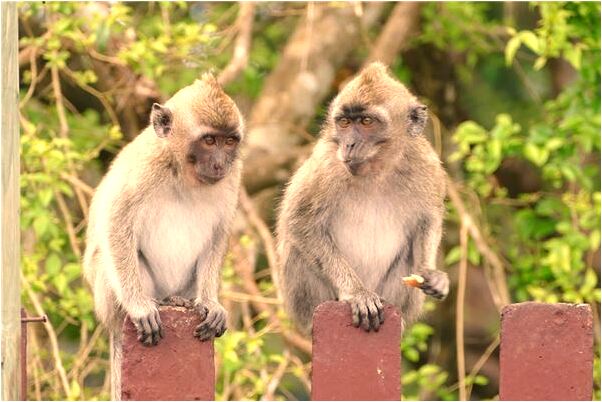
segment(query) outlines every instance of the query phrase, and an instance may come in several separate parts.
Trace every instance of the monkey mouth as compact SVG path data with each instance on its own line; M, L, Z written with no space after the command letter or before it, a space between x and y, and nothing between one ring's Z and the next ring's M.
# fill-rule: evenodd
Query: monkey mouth
M204 184L208 184L210 185L215 184L220 181L226 176L224 175L215 176L203 175L197 175L197 180Z
M363 161L359 161L351 160L350 161L346 161L344 162L345 166L350 173L354 176L355 176L359 175L361 171L361 167L364 165Z

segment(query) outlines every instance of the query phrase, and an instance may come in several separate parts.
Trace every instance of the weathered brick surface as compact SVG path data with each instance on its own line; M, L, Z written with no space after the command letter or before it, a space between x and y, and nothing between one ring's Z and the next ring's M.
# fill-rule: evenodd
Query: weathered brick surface
M548 304L529 302L506 306L502 312L500 358L500 400L591 400L593 380L593 348L592 315L589 305L557 304Z
M146 347L137 340L135 327L127 317L124 323L123 359L122 366L122 400L213 400L215 396L215 374L213 341L202 342L193 336L194 328L201 322L196 312L179 307L161 307L160 312L163 328L164 338L155 346Z
M400 382L401 364L400 348L401 326L401 316L392 305L385 306L385 322L378 332L367 333L362 329L353 327L351 323L351 310L349 304L342 302L326 302L316 308L313 319L312 400L400 400L401 388Z

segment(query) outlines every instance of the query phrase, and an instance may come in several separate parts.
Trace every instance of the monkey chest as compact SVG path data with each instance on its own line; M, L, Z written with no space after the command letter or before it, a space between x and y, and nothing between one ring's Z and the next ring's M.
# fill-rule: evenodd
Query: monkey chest
M368 288L375 289L381 278L393 262L404 245L405 240L403 215L399 206L392 203L387 198L373 197L351 197L338 210L334 218L332 228L336 245L347 261L358 274Z
M185 200L168 197L155 201L149 210L145 211L142 219L140 239L140 247L155 281L160 282L162 286L167 285L167 290L176 291L182 287L193 278L197 264L202 266L209 248L218 219L219 212L214 205L197 200Z

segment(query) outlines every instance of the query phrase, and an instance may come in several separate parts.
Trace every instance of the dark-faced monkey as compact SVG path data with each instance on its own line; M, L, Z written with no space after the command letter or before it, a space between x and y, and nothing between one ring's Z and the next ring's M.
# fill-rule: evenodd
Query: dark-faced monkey
M201 341L221 336L226 329L226 312L218 300L219 272L227 246L227 239L237 206L242 164L239 154L239 145L243 138L243 118L235 105L210 74L179 91L163 105L153 104L149 126L119 153L96 190L91 204L84 261L85 276L92 286L97 316L109 329L112 340L112 398L120 399L121 324L128 315L137 328L139 340L147 345L156 344L162 336L161 324L157 301L169 297L192 299L203 320L194 333Z
M406 324L415 320L421 309L425 293L440 299L447 295L449 284L448 275L436 269L436 257L442 231L445 190L445 173L437 156L423 133L427 118L427 110L402 84L392 77L384 65L373 62L347 85L333 101L319 139L310 157L294 175L285 193L277 224L281 287L286 309L301 330L309 333L314 307L327 300L347 301L351 306L353 324L368 330L378 330L383 321L383 300L397 306ZM419 273L424 279L420 289L404 286L402 277Z

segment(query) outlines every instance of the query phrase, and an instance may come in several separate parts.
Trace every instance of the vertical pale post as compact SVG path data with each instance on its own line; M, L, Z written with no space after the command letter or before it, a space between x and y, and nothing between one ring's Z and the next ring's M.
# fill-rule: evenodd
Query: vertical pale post
M1 2L2 33L2 73L1 126L2 200L2 362L2 400L20 400L19 390L20 386L19 350L20 334L20 282L19 259L20 240L19 223L19 165L18 82L18 24L16 2Z
M401 355L400 351L401 319L399 312L391 305L385 305L385 321L378 332L367 332L360 328L353 327L351 321L351 310L348 303L331 301L323 303L316 308L313 319L312 376L312 400L401 400Z
M592 313L589 304L568 304L562 303L550 304L527 302L506 306L502 312L500 356L500 400L591 400L593 385L593 361L594 357L593 344Z
M202 342L193 336L194 330L200 322L200 316L196 311L178 307L161 307L160 312L164 337L156 346L145 346L138 341L135 328L128 317L123 324L123 350L121 400L215 400L215 374L213 341Z

